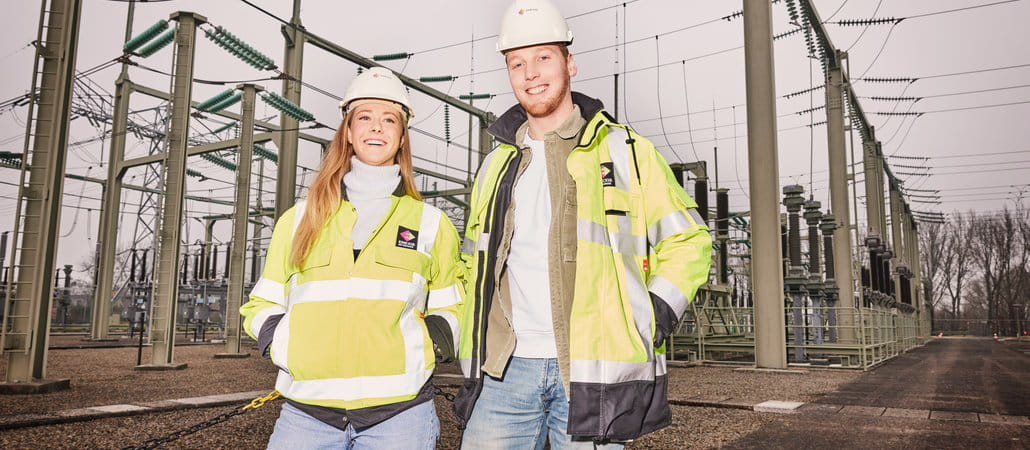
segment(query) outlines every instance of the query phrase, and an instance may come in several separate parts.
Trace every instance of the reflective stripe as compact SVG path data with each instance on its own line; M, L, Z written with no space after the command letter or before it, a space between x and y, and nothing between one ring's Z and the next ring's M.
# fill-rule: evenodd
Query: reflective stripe
M288 348L290 332L290 324L291 316L288 311L287 314L283 316L275 329L270 347L270 355L272 363L284 370L288 370Z
M270 316L282 314L285 312L285 308L273 306L270 305L256 314L254 316L251 322L250 334L256 339L258 337L263 326L266 321Z
M694 221L694 225L702 225L707 226L707 224L703 217L699 213L696 208L688 208L687 212L690 218Z
M609 148L609 152L615 173L615 186L616 188L627 192L631 190L630 180L634 180L630 166L630 151L629 147L626 143L629 137L628 133L623 128L612 126L608 126L609 135L607 141Z
M608 247L614 248L617 253L633 256L642 256L647 254L647 243L644 237L640 236L635 236L628 232L609 233L607 227L588 220L579 220L577 223L577 236L579 240L590 242ZM619 217L620 229L630 229L629 217Z
M297 202L295 208L295 212L292 235L295 236L300 223L305 213L306 209L306 200L302 200Z
M570 365L570 382L577 383L596 383L611 384L632 381L653 381L656 373L656 365L654 361L640 362L626 362L583 360L571 360Z
M486 172L483 170L489 171L489 168L497 154L499 150L494 150L487 154L480 166L479 170L477 172L477 176L486 176ZM475 193L477 200L481 197L484 186L482 183L477 183L475 189Z
M617 216L617 221L620 231L616 233L610 233L609 239L613 243L613 247L616 251L625 255L638 256L643 256L647 255L647 242L645 236L637 236L632 234L632 222L630 216Z
M668 371L667 368L666 356L665 352L660 354L656 355L656 371L655 376L661 376L666 375Z
M660 276L653 276L649 283L648 290L659 297L673 310L677 317L681 317L689 305L689 300L680 290L677 286L667 279Z
M579 240L590 242L605 246L610 247L611 245L606 227L588 220L579 220L577 223L577 236Z
M652 245L656 246L668 238L686 231L694 227L698 223L691 220L684 211L674 211L664 217L648 229L648 238ZM696 215L696 210L692 209L687 211L692 211Z
M650 297L644 283L641 271L637 269L636 257L646 255L646 250L644 238L630 235L613 235L616 239L623 240L631 238L635 240L641 253L621 252L615 256L621 256L623 264L623 276L620 280L624 280L629 302L632 310L634 323L641 338L643 347L647 353L648 360L652 360L654 354L652 324L654 320L654 313L650 301ZM618 217L620 229L627 229L630 225L628 216Z
M412 296L415 285L424 284L422 277L415 274L416 281L412 282L392 280L379 280L356 278L340 280L312 281L297 285L292 291L290 297L291 307L296 304L313 302L336 301L350 299L407 301ZM416 279L422 279L421 283ZM421 286L417 289L421 291Z
M445 308L457 304L461 302L461 297L458 284L455 284L448 287L439 289L431 290L428 295L428 301L427 308L432 309Z
M438 209L428 204L423 203L422 213L417 250L425 255L430 256L437 237L441 220L442 212Z
M285 286L283 284L261 277L251 290L250 295L281 305L286 305Z
M461 252L464 254L470 255L477 251L486 251L488 247L490 238L490 233L480 233L478 240L474 241L467 237L463 241Z
M288 374L280 373L276 383L276 389L282 393L288 398L300 401L352 401L365 399L397 397L417 394L431 375L431 371L419 370L393 376L342 378L316 380L294 381Z
M423 320L415 315L413 303L409 303L405 308L401 315L399 323L405 343L404 352L405 350L406 373L417 373L425 370L426 364L425 351L428 335L425 331L425 326ZM363 398L376 397L376 396L363 395ZM357 394L364 394L361 391Z
M472 369L472 359L459 359L459 364L464 377L467 378L473 378Z

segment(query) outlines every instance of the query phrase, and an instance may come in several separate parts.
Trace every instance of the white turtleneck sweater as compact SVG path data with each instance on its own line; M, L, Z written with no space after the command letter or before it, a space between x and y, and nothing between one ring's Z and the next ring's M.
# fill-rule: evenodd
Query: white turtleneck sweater
M367 243L373 231L385 218L391 205L391 195L396 189L401 179L398 165L382 166L371 166L360 161L356 156L351 156L351 170L344 175L342 183L346 191L346 197L355 207L357 214L357 219L353 229L351 237L354 243L354 249L362 249Z

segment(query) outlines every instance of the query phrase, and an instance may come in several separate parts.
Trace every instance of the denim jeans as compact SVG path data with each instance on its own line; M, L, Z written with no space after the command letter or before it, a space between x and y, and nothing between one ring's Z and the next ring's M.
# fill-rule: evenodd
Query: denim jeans
M559 372L557 360L513 357L502 381L485 375L482 392L476 403L463 436L462 448L468 450L491 449L543 449L549 439L551 449L597 448L610 449L621 449L624 445L616 443L595 446L594 442L574 440L566 433L569 405Z
M303 412L287 403L284 404L268 444L269 449L305 450L310 449L395 449L430 450L435 448L439 435L440 426L433 401L427 401L404 411L396 416L373 426L361 429L355 428L352 424L347 426L345 431L335 428Z

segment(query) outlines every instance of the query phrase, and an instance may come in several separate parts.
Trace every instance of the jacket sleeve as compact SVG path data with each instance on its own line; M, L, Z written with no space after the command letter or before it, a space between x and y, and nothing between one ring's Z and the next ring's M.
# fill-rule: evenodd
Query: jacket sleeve
M261 276L252 289L248 302L241 306L240 313L244 318L244 329L248 335L257 340L260 354L268 358L273 335L276 327L285 314L287 305L286 294L286 284L289 277L289 254L291 249L295 212L295 208L284 213L275 226L265 260L264 268Z
M466 277L466 269L460 257L459 238L454 226L446 215L442 215L437 238L432 251L427 307L425 320L432 340L447 359L454 359L459 343L460 334L459 319L459 310L464 302L465 292L463 283Z
M647 276L648 288L654 309L656 322L655 345L660 346L673 331L700 288L708 282L712 256L712 240L707 226L697 211L697 205L676 180L666 161L650 142L635 135L635 151L642 184L648 242L653 251Z

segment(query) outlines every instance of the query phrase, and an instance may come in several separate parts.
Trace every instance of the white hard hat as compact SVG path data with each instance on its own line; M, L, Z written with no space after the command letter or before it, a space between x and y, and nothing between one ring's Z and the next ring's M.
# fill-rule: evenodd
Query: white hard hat
M369 99L385 100L399 105L406 115L409 123L414 117L413 109L404 86L391 70L381 67L374 67L366 70L355 78L348 87L340 105L341 117L345 116L349 106L356 100Z
M535 45L555 43L571 44L573 40L573 34L560 11L549 0L515 0L502 17L501 30L496 47L497 51L502 52L517 48Z

